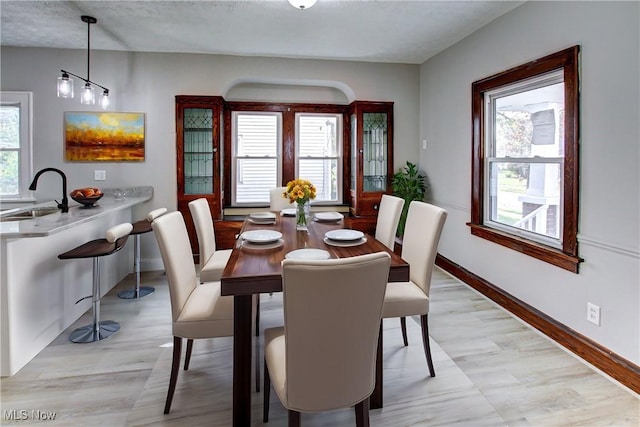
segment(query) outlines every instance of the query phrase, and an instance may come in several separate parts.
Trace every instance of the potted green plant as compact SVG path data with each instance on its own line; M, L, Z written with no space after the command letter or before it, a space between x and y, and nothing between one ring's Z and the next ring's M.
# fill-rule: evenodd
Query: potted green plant
M397 231L397 236L401 238L403 236L407 214L410 202L414 200L422 201L426 192L425 179L423 175L419 174L417 166L411 162L407 161L405 166L395 173L392 179L392 187L394 195L405 200Z

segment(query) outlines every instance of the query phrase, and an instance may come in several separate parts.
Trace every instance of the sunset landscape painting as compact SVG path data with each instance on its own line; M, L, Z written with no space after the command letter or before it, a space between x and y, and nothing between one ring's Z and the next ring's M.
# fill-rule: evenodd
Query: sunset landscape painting
M111 112L64 112L64 119L65 160L81 162L108 161L115 162L144 161L145 155L145 113Z

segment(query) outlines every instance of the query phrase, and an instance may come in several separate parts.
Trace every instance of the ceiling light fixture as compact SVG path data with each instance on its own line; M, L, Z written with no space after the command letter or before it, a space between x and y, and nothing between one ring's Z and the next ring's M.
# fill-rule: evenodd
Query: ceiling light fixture
M73 76L85 82L81 95L80 100L82 104L95 104L96 100L94 85L100 87L103 91L100 103L103 109L107 109L110 103L109 94L109 89L90 80L90 25L97 23L97 19L91 16L84 15L80 17L82 21L87 23L87 77L85 78L65 70L61 70L62 74L57 80L57 96L60 98L74 98L74 94L73 79L69 76Z
M303 10L310 8L318 1L316 0L288 0L289 3L294 7L298 9Z

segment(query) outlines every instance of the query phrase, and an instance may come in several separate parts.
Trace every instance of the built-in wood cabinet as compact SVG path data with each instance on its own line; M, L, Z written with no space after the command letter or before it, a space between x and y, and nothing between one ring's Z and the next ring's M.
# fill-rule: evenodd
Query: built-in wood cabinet
M350 204L351 214L357 217L377 216L379 205L382 195L392 191L391 182L393 174L393 102L379 102L355 101L350 106L349 114L350 124Z
M190 201L200 198L207 198L213 219L222 219L221 179L222 175L220 164L221 124L224 101L222 97L216 96L176 96L176 148L177 170L177 197L178 209L184 216L191 242L193 253L198 254L198 244L194 226L188 206Z
M184 216L191 242L194 259L198 260L198 242L188 205L190 201L200 198L207 198L214 222L217 248L222 249L232 248L242 222L222 220L225 200L223 189L231 190L231 185L222 178L231 171L230 153L231 145L223 149L222 132L231 133L230 111L235 107L242 106L246 108L249 104L227 103L221 96L195 96L181 95L175 97L176 117L177 201L179 210ZM354 228L373 234L381 196L391 192L391 180L393 172L393 102L356 101L348 106L314 106L293 104L280 106L287 119L283 137L293 140L293 120L295 109L304 107L304 111L337 111L344 115L345 123L344 136L345 140L344 159L345 195L350 205L350 214L355 219ZM295 171L290 168L282 172L284 182L295 177ZM266 105L251 103L252 108L259 106L270 111L273 107ZM286 150L284 155L292 156L293 150ZM224 163L221 155L222 151L226 152Z

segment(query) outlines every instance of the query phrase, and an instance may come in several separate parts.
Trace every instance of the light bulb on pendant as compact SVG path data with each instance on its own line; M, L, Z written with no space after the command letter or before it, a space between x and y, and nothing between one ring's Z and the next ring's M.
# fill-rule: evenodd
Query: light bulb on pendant
M69 77L69 73L63 72L62 76L58 77L57 82L57 98L74 98L74 92L73 79Z
M102 108L102 109L106 110L109 106L110 105L109 90L105 89L102 94L100 103Z
M81 99L81 104L86 104L88 105L95 104L95 91L91 84L87 82L82 90Z

